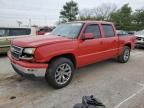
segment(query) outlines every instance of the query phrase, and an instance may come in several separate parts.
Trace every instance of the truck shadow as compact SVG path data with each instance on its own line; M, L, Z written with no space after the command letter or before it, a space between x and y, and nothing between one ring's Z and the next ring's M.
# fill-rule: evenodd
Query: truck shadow
M103 71L104 66L105 68L110 67L114 64L118 63L119 64L116 59L111 59L109 60L108 60L101 62L89 65L80 69L76 70L72 81L66 88L68 87L72 87L74 83L75 83L80 79L86 79L84 78L88 76L87 75L95 74L96 73L101 73L102 75L101 71ZM25 84L29 85L28 89L35 89L40 87L43 91L44 89L51 90L56 90L54 89L50 86L49 85L44 78L34 79L27 79L20 77L16 77L15 82L16 83L21 83L21 86L18 86L23 88L23 83L25 87Z
M134 49L136 50L144 50L144 47L138 47L136 48Z
M75 71L74 77L72 82L73 84L73 81L77 80L78 76L80 78L83 78L80 76L86 77L84 76L89 75L93 73L100 73L98 72L104 68L104 67L106 68L113 65L114 64L118 63L119 64L116 59L110 59L102 62L100 62L93 64L91 64L85 67L79 69ZM39 85L43 86L42 88L44 87L45 89L45 87L50 89L52 90L53 88L49 86L44 78L31 79L27 79L19 76L19 75L16 74L16 75L10 77L5 79L4 81L7 81L8 84L8 80L9 81L13 83L21 83L21 87L20 85L21 88L23 83L25 84L26 83L30 85L32 85L34 86L29 86L29 88L33 87L36 88L34 87L39 87ZM71 85L70 83L69 85ZM34 82L34 85L33 84ZM38 84L35 84L36 83Z
M0 54L0 58L5 57L7 57L7 54Z
M111 65L112 67L115 63L115 65L118 64L122 64L118 62L117 59L110 59L108 60L107 60L93 64L88 65L88 66L78 69L75 73L77 75L75 75L77 78L81 76L83 76L87 75L85 76L97 73L102 73L103 71L104 73L103 68L111 68Z
M6 96L2 98L9 100L13 99L10 97L15 97L16 101L15 102L23 101L24 98L25 100L25 102L29 102L29 100L33 100L46 99L50 97L52 97L56 95L61 96L61 94L65 94L65 91L69 92L67 93L72 93L74 89L78 87L81 83L85 83L85 81L83 82L84 78L86 81L87 79L90 80L92 76L97 76L96 78L103 74L103 67L107 68L107 67L111 68L112 65L117 63L115 59L110 59L112 60L109 60L101 62L86 66L86 67L79 69L76 71L74 77L72 81L68 86L61 89L56 90L49 86L47 82L43 79L39 80L30 80L20 77L17 75L14 76L14 77L6 79L5 81L0 82L0 88L1 86L0 92L3 92L3 95ZM6 89L5 90L5 91L2 90ZM1 98L1 93L0 96Z

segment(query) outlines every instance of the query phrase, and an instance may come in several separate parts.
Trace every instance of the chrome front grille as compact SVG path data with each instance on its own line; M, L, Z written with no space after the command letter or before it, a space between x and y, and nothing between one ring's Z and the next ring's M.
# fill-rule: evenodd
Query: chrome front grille
M135 38L138 40L139 40L143 39L140 37Z
M137 42L144 42L144 38L140 37L136 37Z
M23 48L16 46L11 46L10 50L11 52L11 54L14 58L19 59L22 54Z

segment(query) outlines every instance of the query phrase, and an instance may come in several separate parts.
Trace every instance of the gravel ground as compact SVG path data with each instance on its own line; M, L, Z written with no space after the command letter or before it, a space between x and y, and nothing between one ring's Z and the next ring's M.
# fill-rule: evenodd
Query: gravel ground
M100 100L105 104L107 108L144 108L144 49L137 49L131 52L131 58L129 62L125 64L118 63L116 60L110 60L94 64L81 69L77 70L74 76L72 83L68 86L62 89L56 90L52 88L43 80L34 81L30 80L24 79L17 75L13 70L6 56L0 56L0 108L72 108L74 104L81 102L82 96L87 95L93 95Z

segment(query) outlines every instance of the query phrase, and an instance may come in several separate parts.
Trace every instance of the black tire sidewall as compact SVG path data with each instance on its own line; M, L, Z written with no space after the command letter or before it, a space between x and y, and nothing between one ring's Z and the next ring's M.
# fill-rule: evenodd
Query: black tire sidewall
M57 89L63 88L64 87L68 85L71 81L73 77L74 71L74 66L72 62L68 59L63 57L59 57L61 58L58 58L54 60L50 63L46 73L45 77L48 83L53 87ZM70 79L64 84L58 84L55 80L55 74L56 70L59 65L63 64L64 63L70 64L68 65L70 66L72 71Z

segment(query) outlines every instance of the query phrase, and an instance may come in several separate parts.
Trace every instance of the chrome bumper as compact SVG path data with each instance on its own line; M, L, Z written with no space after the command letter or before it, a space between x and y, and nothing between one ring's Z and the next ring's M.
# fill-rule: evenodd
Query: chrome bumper
M12 63L12 65L15 71L20 75L24 77L32 78L39 77L45 77L46 69L47 68L26 68L21 66L17 64Z

